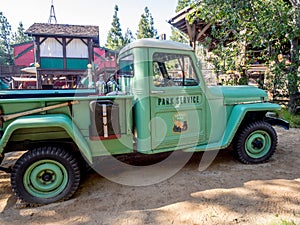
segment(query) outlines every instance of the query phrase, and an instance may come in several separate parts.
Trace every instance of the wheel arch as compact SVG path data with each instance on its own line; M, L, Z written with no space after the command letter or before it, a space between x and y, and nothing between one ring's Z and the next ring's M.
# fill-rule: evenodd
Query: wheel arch
M68 134L69 138L69 142L63 142L61 143L72 145L72 143L78 148L82 155L88 163L92 164L92 156L91 151L86 141L82 135L80 131L74 123L68 116L61 114L50 114L46 115L41 115L27 116L19 118L10 123L5 130L0 141L0 153L4 152L9 145L9 141L16 131L20 129L26 129L50 127L57 127L61 128ZM46 139L36 142L27 142L31 145L44 142L50 141ZM26 136L23 141L26 141Z
M222 147L225 148L229 146L231 144L239 130L247 124L254 121L261 120L265 120L267 112L279 110L282 108L277 104L269 103L255 103L253 104L243 104L234 106L229 118L227 124L223 137L222 142ZM270 124L273 125L275 124Z

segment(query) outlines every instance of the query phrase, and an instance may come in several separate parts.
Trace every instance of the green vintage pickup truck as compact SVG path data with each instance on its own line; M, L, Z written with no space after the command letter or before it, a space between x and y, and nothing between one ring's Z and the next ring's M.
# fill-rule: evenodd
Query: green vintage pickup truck
M18 198L31 204L45 204L68 199L74 194L80 183L81 173L86 167L82 166L84 161L92 168L99 157L110 155L127 155L142 154L148 156L159 153L175 151L192 152L224 149L232 145L236 156L243 163L248 164L263 163L269 160L275 151L277 143L277 135L272 126L278 125L289 129L289 124L269 113L280 109L279 105L268 102L266 92L252 86L207 86L201 72L201 65L198 61L192 48L179 43L152 39L142 39L129 44L120 51L118 62L118 71L102 86L103 78L94 77L89 73L87 88L42 90L0 90L0 162L4 159L5 154L16 151L25 151L11 169L11 186ZM1 167L5 172L10 169Z

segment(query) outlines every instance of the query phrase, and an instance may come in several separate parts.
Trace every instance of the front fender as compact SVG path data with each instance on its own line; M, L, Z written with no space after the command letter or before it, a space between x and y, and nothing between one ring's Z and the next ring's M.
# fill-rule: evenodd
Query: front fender
M265 111L263 112L279 110L281 109L280 105L272 103L256 103L254 104L246 104L236 105L233 109L227 124L222 140L222 146L227 147L228 147L235 135L243 120L244 119L247 112L254 112Z
M18 118L8 125L0 141L0 154L2 153L10 138L13 133L14 132L19 129L33 128L54 127L59 127L64 129L67 133L73 140L80 150L83 155L89 163L92 163L92 155L89 147L86 141L77 127L73 122L70 117L63 114L49 114L47 115L40 115L26 116Z

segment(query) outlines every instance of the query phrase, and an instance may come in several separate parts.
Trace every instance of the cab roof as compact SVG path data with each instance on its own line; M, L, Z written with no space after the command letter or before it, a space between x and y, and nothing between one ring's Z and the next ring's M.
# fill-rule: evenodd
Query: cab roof
M193 51L193 48L185 44L177 42L166 40L161 40L149 38L144 38L146 39L139 39L127 45L120 51L119 55L120 55L125 52L134 48L158 48L171 49L180 50Z

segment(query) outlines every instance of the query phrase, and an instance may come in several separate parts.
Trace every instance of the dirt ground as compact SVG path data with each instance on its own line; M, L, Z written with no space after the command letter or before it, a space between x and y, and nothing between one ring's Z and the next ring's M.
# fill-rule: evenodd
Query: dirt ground
M259 224L273 225L280 224L300 224L300 129L291 129L287 131L276 127L279 137L279 141L276 153L268 163L256 165L243 165L233 158L230 151L221 151L211 165L204 171L199 171L198 169L202 154L198 153L194 155L184 168L170 178L157 184L142 187L122 185L111 181L95 173L88 174L82 183L79 189L71 199L67 201L33 208L17 209L15 205L17 199L13 194L10 187L10 179L8 174L0 172L0 225L23 224L68 224L72 225L87 224L124 224L132 225L159 224L163 225L174 224L194 225L203 224L244 224L248 225Z

